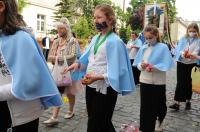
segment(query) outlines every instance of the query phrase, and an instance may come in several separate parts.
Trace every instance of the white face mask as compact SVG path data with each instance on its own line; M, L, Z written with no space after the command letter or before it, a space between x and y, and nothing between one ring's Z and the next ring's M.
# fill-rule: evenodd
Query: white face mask
M195 32L189 32L189 34L188 32L189 36L193 38L193 36L194 38L197 33Z
M150 45L153 45L158 41L154 38L150 39L148 39L147 38L146 43Z

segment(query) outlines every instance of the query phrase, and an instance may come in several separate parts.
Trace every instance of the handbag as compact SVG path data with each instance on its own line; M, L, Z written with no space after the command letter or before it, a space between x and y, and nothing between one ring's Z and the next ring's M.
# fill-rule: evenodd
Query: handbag
M196 93L200 94L200 67L195 66L195 67L192 68L191 76L192 80L192 91Z
M70 86L72 85L72 81L70 73L70 71L66 72L68 73L63 73L64 69L68 67L68 65L65 57L62 57L61 59L57 57L56 56L55 64L52 71L52 75L55 81L57 86L60 87L66 86Z

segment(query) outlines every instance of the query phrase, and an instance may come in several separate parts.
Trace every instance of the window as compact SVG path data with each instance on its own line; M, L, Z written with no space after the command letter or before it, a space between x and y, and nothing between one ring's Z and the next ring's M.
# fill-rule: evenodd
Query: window
M38 14L37 17L37 31L40 32L44 32L45 30L45 26L46 20L45 19L45 15Z

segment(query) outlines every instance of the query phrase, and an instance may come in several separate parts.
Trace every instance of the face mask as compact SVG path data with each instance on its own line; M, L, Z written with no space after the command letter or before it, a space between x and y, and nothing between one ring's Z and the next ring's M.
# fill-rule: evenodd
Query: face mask
M95 25L97 30L101 31L109 26L105 23L107 22L102 22L104 23L96 23L96 25Z
M146 42L147 44L152 45L156 43L158 41L154 38L150 39L147 39Z
M196 34L196 32L189 32L189 34L188 32L189 36L193 38Z
M63 32L59 33L60 38L61 37L63 37L67 34L64 32Z

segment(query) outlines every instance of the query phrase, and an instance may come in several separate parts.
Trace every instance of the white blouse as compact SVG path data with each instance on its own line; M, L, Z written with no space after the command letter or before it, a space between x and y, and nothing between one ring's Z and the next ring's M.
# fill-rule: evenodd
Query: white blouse
M95 88L97 89L95 90L103 94L107 94L107 87L109 87L110 86L107 79L107 67L106 50L106 40L98 49L98 51L95 56L94 53L94 46L91 47L90 54L88 59L89 61L87 69L87 73L92 74L102 75L104 76L104 80L100 80L96 81L89 85L90 87Z
M184 48L185 50L189 50L190 53L194 55L197 55L199 51L199 45L198 41L195 41L191 43L189 43L189 40ZM185 53L183 52L181 52L181 55L183 59L180 61L178 62L181 62L185 64L191 64L196 63L196 60L195 59L185 58L183 54Z
M138 67L139 70L140 68L141 72L140 77L140 82L148 84L161 85L167 84L166 83L166 72L158 70L159 69L154 69L153 72L148 72L144 70L143 71L141 67L141 63ZM154 47L150 46L145 50L143 58L144 62L148 63L147 62L148 58L150 55L153 49L153 48Z
M139 49L139 47L137 48L131 48L131 46L134 46L136 42L136 39L135 41L133 40L129 40L126 47L127 47L129 56L129 59L135 59L135 57Z

